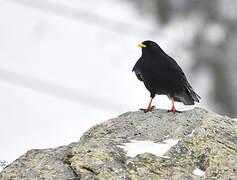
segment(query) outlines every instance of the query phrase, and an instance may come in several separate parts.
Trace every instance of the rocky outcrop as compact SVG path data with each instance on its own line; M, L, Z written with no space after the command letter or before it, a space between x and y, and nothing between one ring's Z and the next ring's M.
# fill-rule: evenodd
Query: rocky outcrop
M0 179L213 179L236 179L237 175L237 122L230 119L207 111L196 107L195 109L179 113L174 114L165 110L155 110L149 113L137 112L129 112L121 115L117 118L108 120L101 124L93 127L81 137L79 142L53 149L35 150L31 150L6 167L0 174ZM158 156L147 152L139 154L134 157L129 157L122 147L124 143L128 143L132 140L136 140L140 141L149 140L158 143L171 138L178 140L176 145L172 146L163 156ZM198 170L204 174L197 174Z

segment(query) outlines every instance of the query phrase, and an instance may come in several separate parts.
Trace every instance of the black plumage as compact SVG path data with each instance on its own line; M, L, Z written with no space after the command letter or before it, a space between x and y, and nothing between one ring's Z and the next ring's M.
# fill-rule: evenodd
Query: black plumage
M200 96L196 94L191 86L188 81L183 71L173 58L168 55L162 50L158 44L149 40L137 45L142 48L142 55L136 63L132 71L135 71L137 78L141 81L143 81L145 86L150 93L151 99L147 111L151 110L151 102L153 98L154 98L156 94L161 95L161 94L166 95L172 100L172 111L175 112L174 101L181 102L186 105L192 105L196 102L199 102Z

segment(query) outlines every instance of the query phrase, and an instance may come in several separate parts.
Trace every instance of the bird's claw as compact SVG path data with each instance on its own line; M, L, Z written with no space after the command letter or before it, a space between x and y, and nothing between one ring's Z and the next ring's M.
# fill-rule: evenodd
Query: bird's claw
M141 108L139 110L144 112L145 113L150 112L156 108L154 105L149 109L145 109Z
M176 110L170 109L172 110L167 110L167 112L173 112L174 114L177 113L181 113L181 111L179 111L175 109Z

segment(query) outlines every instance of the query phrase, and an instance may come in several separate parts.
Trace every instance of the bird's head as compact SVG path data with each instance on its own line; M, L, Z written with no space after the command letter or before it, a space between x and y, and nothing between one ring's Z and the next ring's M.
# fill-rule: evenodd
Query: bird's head
M149 40L145 40L147 41L142 41L144 42L137 44L139 45L137 46L142 48L142 52L143 54L150 53L164 53L164 52L156 42Z

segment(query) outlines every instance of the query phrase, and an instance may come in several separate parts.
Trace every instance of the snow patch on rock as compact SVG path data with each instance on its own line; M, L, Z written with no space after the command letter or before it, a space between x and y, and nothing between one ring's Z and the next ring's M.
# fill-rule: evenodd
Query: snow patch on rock
M196 168L193 173L194 173L194 175L200 176L204 176L205 175L205 171L203 171L198 168Z
M119 146L121 148L126 152L128 156L133 157L137 156L139 154L147 153L151 153L157 156L165 158L170 158L166 156L164 156L166 153L170 148L178 143L179 139L169 139L160 143L156 143L152 141L138 141L134 140L129 143Z

